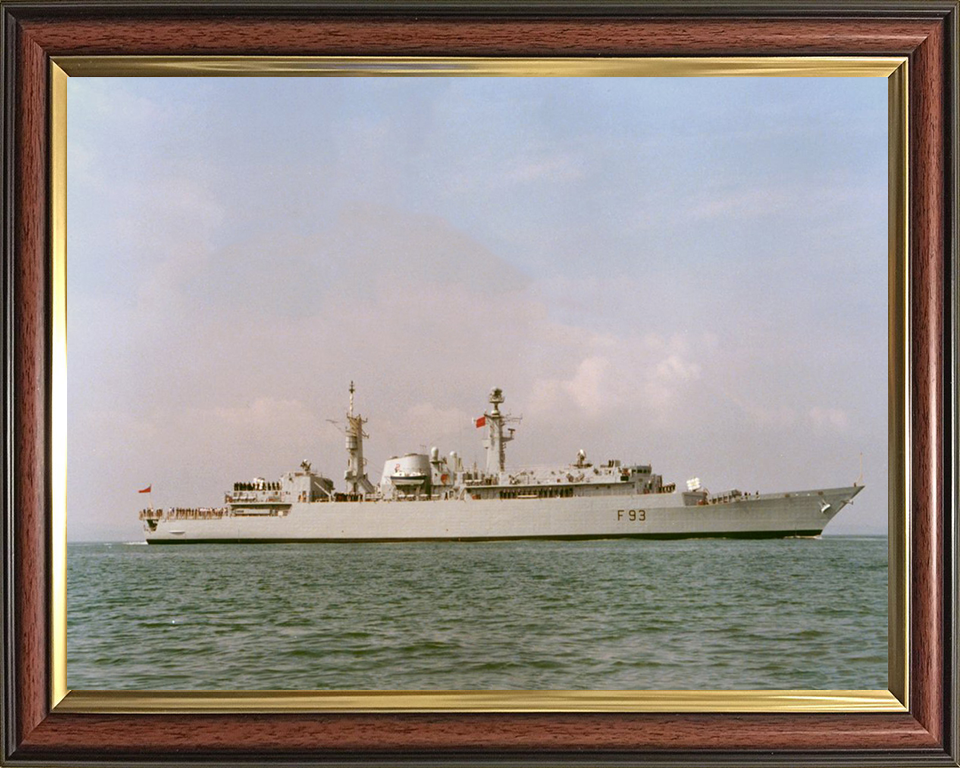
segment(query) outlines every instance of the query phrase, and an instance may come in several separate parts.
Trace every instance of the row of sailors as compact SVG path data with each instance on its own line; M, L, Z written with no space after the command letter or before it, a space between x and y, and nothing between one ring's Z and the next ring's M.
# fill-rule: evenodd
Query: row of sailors
M158 519L162 518L169 519L195 519L218 518L228 514L228 510L224 508L171 508L169 509L149 509L141 510L139 517L142 519Z
M253 483L249 482L235 482L233 485L233 491L253 491L268 490L279 491L281 487L281 483L279 481L275 482L257 482Z

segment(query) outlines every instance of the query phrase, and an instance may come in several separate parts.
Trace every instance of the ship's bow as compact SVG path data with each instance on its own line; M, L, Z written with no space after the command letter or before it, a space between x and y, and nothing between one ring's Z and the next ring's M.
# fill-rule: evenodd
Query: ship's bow
M824 519L823 521L824 527L863 490L864 486L860 485L855 485L847 487L826 490L822 492L822 500L820 501L821 513Z

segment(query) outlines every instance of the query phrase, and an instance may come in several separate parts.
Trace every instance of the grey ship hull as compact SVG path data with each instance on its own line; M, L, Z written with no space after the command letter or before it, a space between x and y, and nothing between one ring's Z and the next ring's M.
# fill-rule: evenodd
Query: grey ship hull
M276 515L227 514L215 519L162 519L144 534L149 544L214 543L484 541L523 539L579 540L627 538L672 539L716 537L733 538L770 538L820 535L824 527L863 487L861 486L758 495L709 504L690 504L684 493L601 495L566 498L497 499L383 500L295 503Z

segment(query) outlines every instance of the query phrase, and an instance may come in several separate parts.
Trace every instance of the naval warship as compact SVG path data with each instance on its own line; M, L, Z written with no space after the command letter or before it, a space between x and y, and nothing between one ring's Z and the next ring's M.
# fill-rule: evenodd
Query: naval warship
M354 411L354 387L352 382L345 426L347 462L345 491L337 491L332 480L315 471L307 460L275 482L259 477L234 484L219 508L142 509L139 514L148 544L291 542L485 541L519 539L579 540L625 538L672 539L710 537L745 538L815 537L862 489L862 485L775 493L709 492L696 477L679 489L652 471L650 464L626 464L617 459L594 465L582 449L570 465L541 469L506 469L506 446L515 436L517 419L500 411L505 396L498 387L489 394L490 407L475 423L485 430L486 467L468 466L455 451L445 456L433 447L428 454L411 453L386 459L378 486L367 477L363 446L366 419Z

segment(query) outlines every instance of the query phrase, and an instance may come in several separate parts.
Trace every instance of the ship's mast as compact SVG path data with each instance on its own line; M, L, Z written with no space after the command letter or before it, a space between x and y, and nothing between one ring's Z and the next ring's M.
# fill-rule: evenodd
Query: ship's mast
M508 428L508 434L504 435L504 424L518 422L519 419L501 413L498 406L505 401L501 388L494 388L490 394L489 401L493 407L489 412L485 412L484 416L488 427L488 435L484 442L487 457L486 468L488 473L501 473L505 471L505 444L514 439L514 428Z
M345 475L348 494L373 493L374 487L367 477L365 470L365 461L363 457L363 439L368 436L363 430L363 425L367 420L358 415L354 415L354 400L355 386L351 380L349 391L349 409L346 416L346 427L344 431L346 438L346 447L348 454L348 465Z

